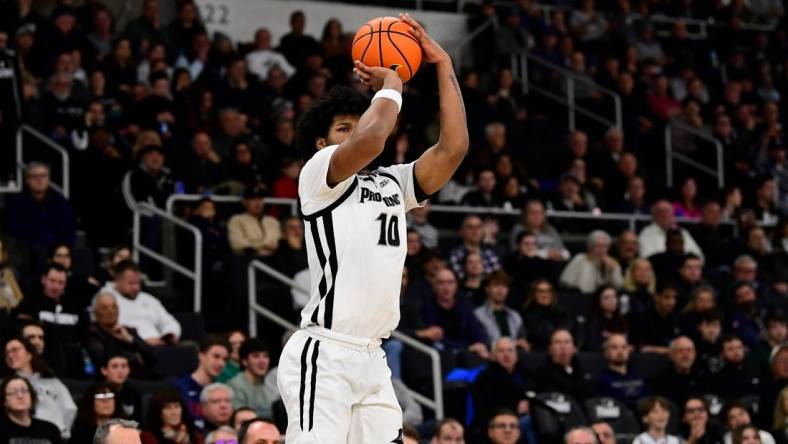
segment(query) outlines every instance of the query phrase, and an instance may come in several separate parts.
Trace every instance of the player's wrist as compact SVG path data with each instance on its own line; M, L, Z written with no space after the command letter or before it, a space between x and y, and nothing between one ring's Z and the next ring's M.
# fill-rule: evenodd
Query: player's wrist
M373 102L379 99L384 99L392 101L397 105L398 109L398 114L401 110L402 106L402 97L400 92L394 89L384 88L380 90L373 96L372 101Z
M392 89L397 91L401 93L402 89L402 81L396 71L391 70L385 77L383 83L382 89Z

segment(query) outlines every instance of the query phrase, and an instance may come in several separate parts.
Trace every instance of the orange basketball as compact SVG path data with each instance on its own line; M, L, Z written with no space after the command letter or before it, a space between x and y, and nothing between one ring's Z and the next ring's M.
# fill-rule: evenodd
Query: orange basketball
M408 31L410 25L394 17L379 17L369 21L359 28L354 38L352 48L352 55L354 60L359 60L367 66L387 67L395 70L404 83L414 76L420 66L422 58L422 50L417 40Z

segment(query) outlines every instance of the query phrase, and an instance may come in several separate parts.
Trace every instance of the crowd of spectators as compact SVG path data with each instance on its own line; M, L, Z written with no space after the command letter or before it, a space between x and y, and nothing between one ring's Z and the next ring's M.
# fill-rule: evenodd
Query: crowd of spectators
M450 183L430 200L434 204L501 208L519 216L482 213L452 219L426 205L408 214L407 257L402 282L400 331L439 350L446 378L459 383L462 402L446 408L457 419L434 422L406 389L431 394L428 363L394 338L384 344L406 421L405 442L434 434L433 442L550 443L560 441L569 424L550 430L543 413L567 408L585 418L564 440L569 444L622 441L673 443L788 442L788 327L788 145L784 134L788 85L788 26L780 0L554 1L549 9L525 0L501 6L489 1L467 7L468 29L493 21L473 41L460 72L471 137L470 154ZM17 63L23 120L66 148L71 160L71 193L68 200L52 186L54 160L41 153L26 166L23 191L0 201L0 329L5 360L0 443L21 437L47 442L82 442L116 416L143 423L143 443L226 443L252 430L275 443L283 426L275 374L283 331L264 322L259 338L247 338L237 320L247 320L245 273L249 260L261 260L300 282L308 281L303 222L267 202L268 197L295 198L301 165L293 144L298 115L335 84L364 89L353 76L349 50L353 33L329 19L319 39L304 33L306 13L293 12L288 33L275 43L265 23L244 43L207 30L193 1L174 1L176 15L166 24L157 0L143 0L139 17L115 17L100 0L59 1L51 11L38 11L29 0L0 2L0 48ZM203 320L212 334L191 337L176 315L191 308L190 292L176 282L166 291L145 285L163 274L152 262L133 262L130 248L131 209L142 202L164 209L169 196L186 193L204 197L177 214L203 234ZM438 105L433 71L427 66L405 87L402 114L379 163L409 163L435 141ZM559 68L531 64L530 83L564 95L563 72L577 79L573 93L579 105L603 116L612 110L600 86L619 94L622 103L621 128L578 117L576 130L566 130L566 110L531 89L526 93L510 62L524 51ZM695 162L717 169L713 147L692 135L701 130L723 144L724 190L709 176L676 162L673 187L666 187L664 127L678 121L672 136L674 149ZM304 298L270 283L266 305L295 323ZM195 367L180 374L166 373L161 352L197 342ZM142 242L158 250L165 242L164 225L150 218L140 226ZM585 409L632 413L636 431ZM637 216L649 222L602 221L594 216L611 213ZM193 246L175 237L178 258L193 258ZM211 199L215 195L237 195L241 204L231 208ZM658 14L677 18L667 26L647 18ZM693 32L699 18L709 25L700 39ZM586 219L550 217L564 210ZM76 391L74 381L92 381ZM593 404L599 396L616 403Z

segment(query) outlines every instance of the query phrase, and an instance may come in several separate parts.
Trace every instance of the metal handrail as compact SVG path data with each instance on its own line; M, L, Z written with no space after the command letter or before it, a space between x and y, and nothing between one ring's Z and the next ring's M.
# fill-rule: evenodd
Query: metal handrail
M242 201L242 197L235 195L215 195L193 194L173 194L166 199L165 208L168 213L173 214L174 205L178 202L194 202L207 197L216 202L237 203ZM286 205L291 207L291 215L298 215L297 203L297 199L287 198L265 198L265 205Z
M724 155L722 143L717 138L705 131L700 130L683 122L673 119L666 124L664 136L665 138L666 163L666 178L667 186L673 187L673 160L676 159L706 174L713 176L717 178L719 188L723 188L725 184L724 171ZM674 126L679 127L683 131L702 139L709 141L715 145L716 153L716 170L700 163L681 153L673 152L672 127Z
M546 209L545 215L550 219L567 219L601 221L626 222L633 228L636 222L649 222L653 219L649 215L622 213L611 213L607 212L599 213L565 211ZM518 217L522 215L522 210L502 207L483 207L451 205L433 204L429 207L432 212L440 213L493 215ZM171 195L167 202L168 211L172 214L172 209L177 201L195 201L205 196L194 194ZM297 206L297 199L278 198L276 199L266 199L266 202L288 205ZM217 202L238 202L242 198L235 196L214 196ZM693 224L699 223L698 219L682 217L675 217L676 222L680 223ZM734 225L734 220L723 220L721 224Z
M11 186L0 187L0 193L13 193L22 191L23 175L23 171L26 166L23 156L23 145L24 133L27 133L36 138L46 146L58 153L62 160L62 182L60 185L50 182L51 188L63 195L67 200L70 196L70 158L67 150L62 146L33 127L27 124L23 124L18 127L16 134L16 165L15 174L16 178L15 183Z
M145 202L137 202L133 212L133 251L135 261L139 261L139 253L142 253L168 267L186 276L194 281L193 305L195 313L200 313L202 304L202 265L203 239L202 234L197 227L173 215ZM141 227L141 217L151 215L160 217L192 232L195 238L194 253L194 269L191 270L142 244L140 239Z
M298 330L297 326L268 309L257 302L256 283L256 270L263 272L287 286L305 294L309 296L309 291L287 276L268 265L258 260L253 260L249 265L247 270L248 286L249 320L249 331L251 337L255 337L257 333L257 314L261 315L288 330ZM409 393L417 402L433 410L437 420L443 419L444 413L441 361L439 353L434 349L398 331L392 331L391 336L416 350L429 356L432 364L433 392L434 400L408 388Z
M461 38L459 41L455 43L452 53L453 64L458 73L462 66L462 54L465 47L473 42L479 35L490 27L495 25L496 21L495 17L490 17L472 31Z
M514 77L519 77L524 93L528 94L529 90L533 90L568 108L568 119L570 131L574 131L576 127L576 112L609 127L622 128L622 102L619 94L601 85L589 78L585 78L570 70L549 61L526 50L522 50L519 54L513 54L511 58ZM575 82L583 83L591 86L596 91L612 98L614 103L614 121L597 115L594 111L575 104ZM530 81L528 71L529 60L553 71L558 73L566 83L565 96L563 97Z

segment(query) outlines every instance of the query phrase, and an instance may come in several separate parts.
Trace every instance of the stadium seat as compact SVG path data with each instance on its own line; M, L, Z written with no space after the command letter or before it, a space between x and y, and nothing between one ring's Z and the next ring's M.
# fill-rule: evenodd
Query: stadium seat
M530 402L534 427L539 443L560 443L565 432L573 427L587 424L587 419L580 404L570 396L555 392L547 392L536 395Z
M606 397L600 397L587 400L584 404L586 414L590 423L601 421L609 423L615 432L617 441L620 444L630 443L641 430L639 422L633 413L627 406L617 399Z
M649 380L653 379L669 367L670 363L669 359L663 355L652 353L635 353L631 355L630 362L634 370L640 374L644 379Z
M578 360L580 367L591 380L596 380L600 373L606 366L603 354L594 352L580 352L578 355Z
M198 364L197 355L197 349L192 345L174 345L176 346L154 347L154 351L160 372L169 377L177 377L190 372L194 371Z
M173 315L180 324L182 329L181 340L184 341L193 341L197 342L206 335L206 331L203 316L197 313L184 312L180 312Z
M558 305L568 316L573 322L577 322L578 317L587 318L590 312L591 306L591 297L580 292L568 290L562 290L557 293L557 301Z
M85 380L65 378L60 378L61 382L65 385L75 402L78 402L82 395L93 382L94 381L89 380Z
M547 354L543 352L528 352L530 353L525 353L520 356L518 361L523 368L528 374L532 374L535 372L547 362Z

